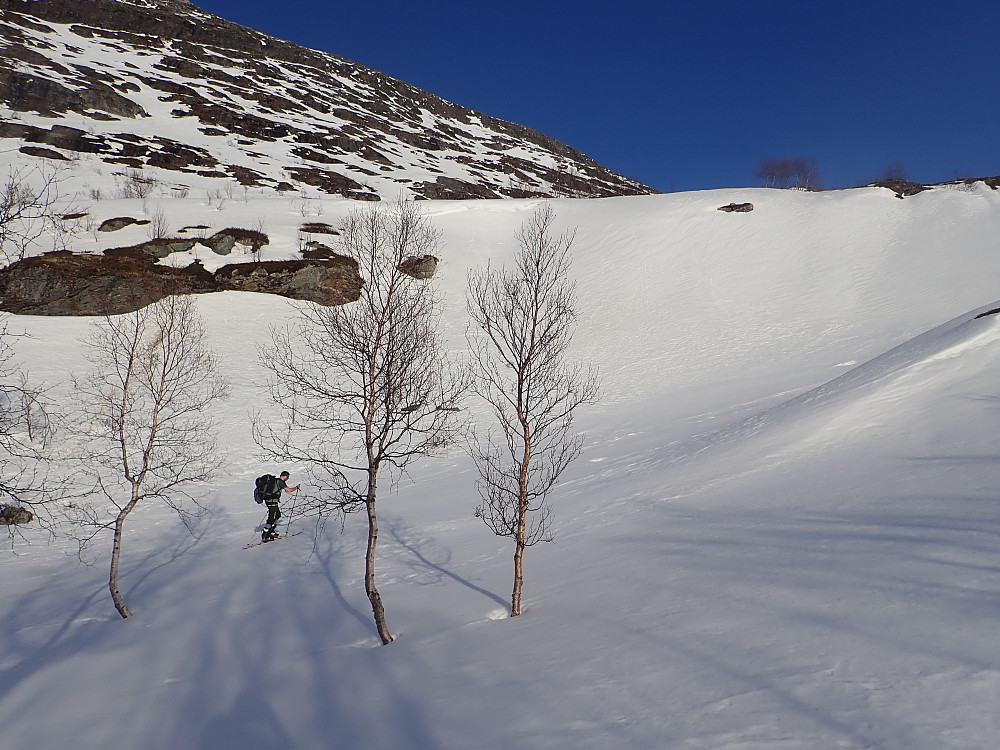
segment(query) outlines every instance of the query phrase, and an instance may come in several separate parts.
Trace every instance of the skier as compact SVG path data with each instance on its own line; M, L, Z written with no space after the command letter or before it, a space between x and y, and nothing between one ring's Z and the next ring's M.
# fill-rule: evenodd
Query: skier
M263 528L261 541L265 543L278 538L278 534L276 530L276 525L281 516L280 505L281 494L282 490L291 493L300 489L300 484L293 487L287 487L287 481L290 477L289 471L283 471L275 481L269 486L265 495L265 504L268 510L267 520Z

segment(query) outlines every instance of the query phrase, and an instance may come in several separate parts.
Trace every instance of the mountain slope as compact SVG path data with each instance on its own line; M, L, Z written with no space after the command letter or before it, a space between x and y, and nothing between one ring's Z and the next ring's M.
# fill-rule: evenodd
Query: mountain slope
M566 196L596 197L656 192L610 171L574 149L527 128L478 113L334 55L308 50L213 16L182 0L44 0L0 0L0 100L7 108L0 126L5 149L19 148L26 159L83 159L119 169L149 169L150 176L181 189L218 190L228 182L247 188L316 192L360 199L394 198L400 194L423 198Z
M760 189L552 203L561 226L579 228L574 255L581 321L575 352L603 371L604 400L579 418L588 443L554 497L557 542L528 550L524 616L505 620L513 551L472 517L474 471L461 451L427 460L384 498L379 585L397 641L378 648L362 586L363 529L356 523L326 530L311 549L308 534L243 551L261 514L249 498L252 480L263 468L248 433L247 413L262 402L255 350L291 312L288 301L226 291L197 301L233 386L233 398L217 407L228 455L226 472L206 489L218 510L193 539L165 510L141 510L127 532L122 587L137 616L119 621L107 596L104 566L82 568L41 539L4 558L0 594L0 716L5 750L64 746L207 750L222 747L359 747L391 750L640 747L697 750L856 748L947 750L990 747L1000 732L1000 648L995 637L998 604L1000 425L995 374L1000 364L1000 321L976 313L997 307L999 193L982 185L933 189L902 201L878 189L812 194ZM438 279L445 305L444 333L456 351L463 347L465 271L512 258L515 232L537 201L427 202L426 213L444 233ZM13 317L18 357L61 398L68 368L79 368L84 319ZM303 217L281 198L226 205L233 224L266 213L274 236L288 238ZM175 225L192 211L189 200L163 202ZM355 203L326 201L323 220L335 221ZM750 200L756 210L742 215L719 213L717 206Z

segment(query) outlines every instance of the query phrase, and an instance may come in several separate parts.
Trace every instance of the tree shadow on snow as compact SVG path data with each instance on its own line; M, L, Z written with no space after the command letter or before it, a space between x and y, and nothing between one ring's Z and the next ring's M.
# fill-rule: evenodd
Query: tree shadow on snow
M418 543L410 539L404 538L399 522L391 522L388 526L388 530L394 541L411 554L420 565L410 564L415 568L419 567L424 571L434 571L434 582L446 577L473 591L486 597L495 603L505 608L509 606L509 602L496 594L471 582L446 568L444 564L450 560L451 551L438 545L438 548L443 550L445 561L441 563L434 562L419 548Z
M197 747L206 749L229 748L295 748L296 744L285 729L280 718L261 697L247 688L238 697L234 708L226 712L210 717L206 720Z
M345 596L332 570L332 560L340 556L340 550L331 543L327 545L326 549L321 550L318 539L313 550L313 557L317 560L319 567L331 590L337 603L351 616L376 638L378 634L372 619L351 604Z
M4 648L12 654L25 656L9 668L0 671L0 701L31 676L48 668L52 665L69 659L96 646L102 640L106 624L112 619L110 615L106 617L91 617L85 616L100 598L108 593L105 586L91 591L42 644L32 645L19 641L16 635L17 625L12 621L16 615L29 611L37 602L37 593L33 592L23 595L20 602L12 603L7 610L8 615L0 621L0 632L4 632Z
M65 611L58 603L77 599L79 593L72 583L57 586L47 585L42 598L37 591L24 594L21 602L11 604L6 610L6 615L0 622L0 632L4 633L4 648L15 658L23 656L15 665L0 672L0 699L37 672L101 646L108 635L107 625L121 622L120 616L116 613L107 588L107 577L103 570L110 547L110 539L100 542L100 552L93 564L82 564L80 569L93 570L99 584L74 607L43 643L34 645L18 639L16 633L22 627L30 630L35 622L51 620L39 609L53 606ZM132 559L127 538L123 552L123 581L128 585L124 599L131 605L133 598L140 603L138 609L132 608L134 613L142 610L142 602L149 599L149 593L140 596L141 589L156 572L181 562L191 562L189 552L200 542L200 535L193 536L186 532Z

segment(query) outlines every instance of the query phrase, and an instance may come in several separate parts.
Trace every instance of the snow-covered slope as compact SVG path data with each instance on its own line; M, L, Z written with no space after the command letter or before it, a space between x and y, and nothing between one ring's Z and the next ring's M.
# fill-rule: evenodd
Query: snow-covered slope
M476 112L334 55L312 51L221 19L181 0L44 0L0 0L0 147L20 154L25 162L83 160L87 169L74 171L91 190L101 183L100 175L137 170L175 191L304 192L371 200L392 199L399 195L427 198L566 196L596 197L656 192L600 165L577 150L526 127Z
M282 298L227 292L198 298L235 392L221 407L228 469L208 490L217 510L193 540L166 511L138 511L126 541L122 584L136 617L119 620L107 595L104 558L91 569L38 540L3 556L0 584L0 745L7 750L47 747L126 748L583 748L963 750L994 747L1000 734L1000 650L995 637L1000 591L1000 412L997 408L1000 326L996 316L975 317L1000 299L1000 193L981 185L931 190L902 200L879 188L827 193L742 190L552 203L560 226L578 228L574 257L581 323L575 352L603 372L603 401L579 417L587 448L554 495L557 541L527 551L524 615L505 620L512 550L474 518L473 468L460 450L424 462L384 500L379 584L396 642L378 648L362 583L362 527L330 528L312 550L306 535L243 551L260 514L250 499L251 478L263 470L250 439L247 414L262 398L254 348L294 307ZM466 270L512 257L515 231L538 203L518 200L423 204L443 238L439 271L448 341L463 347ZM87 320L13 317L11 327L32 334L15 348L29 372L64 394L68 369L83 367L78 342ZM266 215L273 257L294 256L300 207L283 198L225 204L229 226ZM218 212L191 197L160 204L175 226ZM351 202L322 201L322 220L335 224ZM94 211L138 215L142 205L101 201ZM723 214L718 206L753 201L750 214Z

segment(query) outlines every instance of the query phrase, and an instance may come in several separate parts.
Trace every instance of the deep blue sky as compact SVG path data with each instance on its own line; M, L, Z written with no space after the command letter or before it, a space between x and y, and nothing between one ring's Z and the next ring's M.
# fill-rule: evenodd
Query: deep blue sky
M531 127L579 149L611 169L664 191L755 185L754 170L767 157L815 159L825 187L844 187L878 179L890 165L901 166L908 178L930 183L968 175L1000 175L1000 3L995 0L865 0L814 3L809 0L554 2L543 0L379 0L371 3L300 0L192 0L207 11L301 45L337 54L476 110Z

